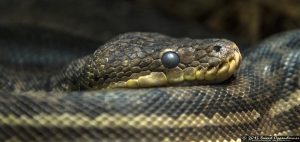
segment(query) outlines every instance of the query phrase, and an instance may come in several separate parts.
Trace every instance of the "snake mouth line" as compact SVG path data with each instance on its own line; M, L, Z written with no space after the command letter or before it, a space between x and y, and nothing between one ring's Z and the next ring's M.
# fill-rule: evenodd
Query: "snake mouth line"
M234 55L230 57L229 57L222 63L214 67L213 67L206 69L202 69L198 67L188 67L184 69L180 69L179 67L173 69L167 70L164 72L151 72L150 74L138 77L137 79L130 79L126 81L123 81L113 82L108 85L107 88L143 88L152 87L169 86L184 83L189 83L196 84L194 83L203 84L213 84L220 83L228 79L238 68L241 62L242 57L238 51L235 51Z

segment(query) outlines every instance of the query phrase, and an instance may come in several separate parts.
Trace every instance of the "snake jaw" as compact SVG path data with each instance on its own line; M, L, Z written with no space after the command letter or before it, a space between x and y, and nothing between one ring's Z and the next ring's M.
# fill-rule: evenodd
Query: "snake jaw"
M236 45L235 45L234 49L235 48L233 56L230 57L226 59L226 61L220 65L219 64L218 70L215 76L216 76L215 80L214 81L218 83L224 81L234 74L234 73L239 67L241 63L242 57Z
M143 87L141 88L150 87L154 87L165 86L170 84L174 84L183 83L184 81L189 82L204 82L203 84L215 83L219 83L224 81L230 77L238 68L241 62L242 57L241 56L239 52L240 51L236 51L233 56L228 58L225 62L220 65L219 65L208 70L204 69L197 69L197 67L190 67L186 68L183 70L177 67L177 68L167 70L166 73L162 72L151 72L150 74L138 77L137 79L130 79L127 81L120 81L115 83L111 83L107 88L136 88Z
M231 45L231 48L233 48L233 53L222 62L218 65L213 67L207 68L201 68L196 71L196 80L202 84L207 84L220 83L224 81L234 74L234 72L238 69L242 59L242 57L237 46L233 42L233 45Z

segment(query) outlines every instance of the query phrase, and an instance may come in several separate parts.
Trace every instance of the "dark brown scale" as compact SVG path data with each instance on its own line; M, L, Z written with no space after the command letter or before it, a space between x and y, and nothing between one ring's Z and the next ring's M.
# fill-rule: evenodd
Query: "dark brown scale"
M160 71L164 71L165 69L166 68L162 65L160 65L160 66L155 69L155 70ZM145 69L146 69L146 68L145 67Z
M110 67L105 71L108 75L109 74L113 72L115 72L115 68L114 67Z
M96 70L93 72L95 76L100 76L101 74L102 73L98 70Z
M187 66L185 64L181 64L181 63L177 66L180 67L182 69L186 68Z
M121 81L126 81L130 78L126 76L125 77L125 73L124 76L121 77Z
M141 68L137 66L133 67L132 66L131 70L133 73L137 73L141 71Z
M161 65L161 61L159 60L154 60L149 66L150 69L154 69L160 66Z
M199 61L201 63L208 63L210 59L210 57L206 56L202 57Z
M125 72L124 75L128 77L134 72L131 71L127 71L129 72Z
M104 74L103 76L103 80L106 82L110 81L109 80L109 75L108 74Z
M137 55L138 54L132 54L128 57L132 60L138 58Z
M216 66L220 64L221 63L221 59L214 57L210 57L210 61L209 59L208 64L210 64L212 66Z
M117 75L117 73L115 72L113 72L109 74L109 78L115 78Z
M188 64L192 62L193 61L195 61L195 52L194 54L195 49L189 48L182 48L178 50L179 55L180 57L180 61L185 64Z
M136 58L132 60L131 63L132 66L138 66L138 65L141 61L141 59Z
M158 52L156 52L152 54L152 58L156 60L159 59L160 59L160 53Z
M115 72L121 72L123 67L119 65L119 67L118 65L115 69Z
M141 76L147 75L151 73L152 72L148 70L144 70L142 71L139 73L137 73Z
M198 60L204 57L205 56L207 56L207 52L204 50L197 50L195 54L196 61L197 60Z
M149 65L153 60L153 58L149 57L145 57L147 58L142 59L141 63L138 65L141 67L145 67Z
M130 69L130 67L124 67L122 71L125 72L129 71Z
M124 72L117 72L117 77L120 78L123 76L124 76Z
M200 62L198 61L193 61L190 65L190 66L195 67L199 66L200 64Z
M112 79L107 82L115 82L119 81L118 77L117 79L116 76L111 76L113 77L109 77Z
M209 64L207 63L200 63L200 65L199 66L203 68L205 68L209 67Z
M137 54L138 58L142 59L143 58L147 55L143 52L138 52Z
M129 78L133 79L137 79L139 77L138 73L132 73Z
M120 65L121 63L121 61L114 61L111 65L112 67L116 67Z

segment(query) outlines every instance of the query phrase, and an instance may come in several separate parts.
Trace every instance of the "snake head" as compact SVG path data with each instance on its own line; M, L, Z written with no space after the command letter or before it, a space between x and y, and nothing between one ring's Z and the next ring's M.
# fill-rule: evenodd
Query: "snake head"
M179 39L170 37L156 33L128 33L119 36L104 45L93 54L87 63L81 76L85 82L84 84L89 88L129 88L154 87L184 84L210 84L221 83L230 77L238 68L241 62L242 57L236 44L226 39L200 39L202 40L185 38Z

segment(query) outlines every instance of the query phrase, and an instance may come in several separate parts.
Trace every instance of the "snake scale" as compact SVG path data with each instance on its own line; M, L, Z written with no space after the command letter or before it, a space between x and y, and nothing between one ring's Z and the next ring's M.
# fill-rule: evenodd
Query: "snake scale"
M83 48L77 51L81 58L75 61L75 56L64 55L64 46L60 44L52 44L54 46L61 46L60 51L53 52L50 57L37 58L34 54L40 54L35 50L30 48L34 53L27 56L24 49L25 44L18 39L12 40L11 45L1 44L1 48L0 101L0 141L181 141L241 141L242 136L253 135L300 135L300 31L296 30L275 35L263 41L243 55L243 62L236 60L241 58L232 53L231 48L237 51L236 46L229 41L217 39L199 40L186 38L180 39L170 37L155 33L134 33L124 34L111 40L89 55L83 56L91 52ZM236 63L231 73L219 78L211 75L219 75L219 71L215 71L216 65L220 68L226 66L229 71L231 66L228 56L232 56ZM162 66L163 58L162 50L170 53L172 63ZM197 58L200 53L195 51L197 46L211 50L203 55L198 62ZM51 44L42 40L31 44L40 48L44 44ZM201 75L201 70L192 67L206 68L209 76ZM178 70L170 74L161 72L174 69ZM180 56L180 61L173 60L175 56ZM219 59L227 59L226 64L222 63ZM186 73L188 67L193 74ZM194 83L181 83L186 80ZM77 43L75 39L67 41ZM14 51L11 46L18 47ZM162 59L157 66L156 61ZM128 69L128 64L134 67ZM173 69L163 69L168 66ZM157 75L151 76L152 71ZM231 75L237 68L237 72ZM215 84L211 82L219 82Z

